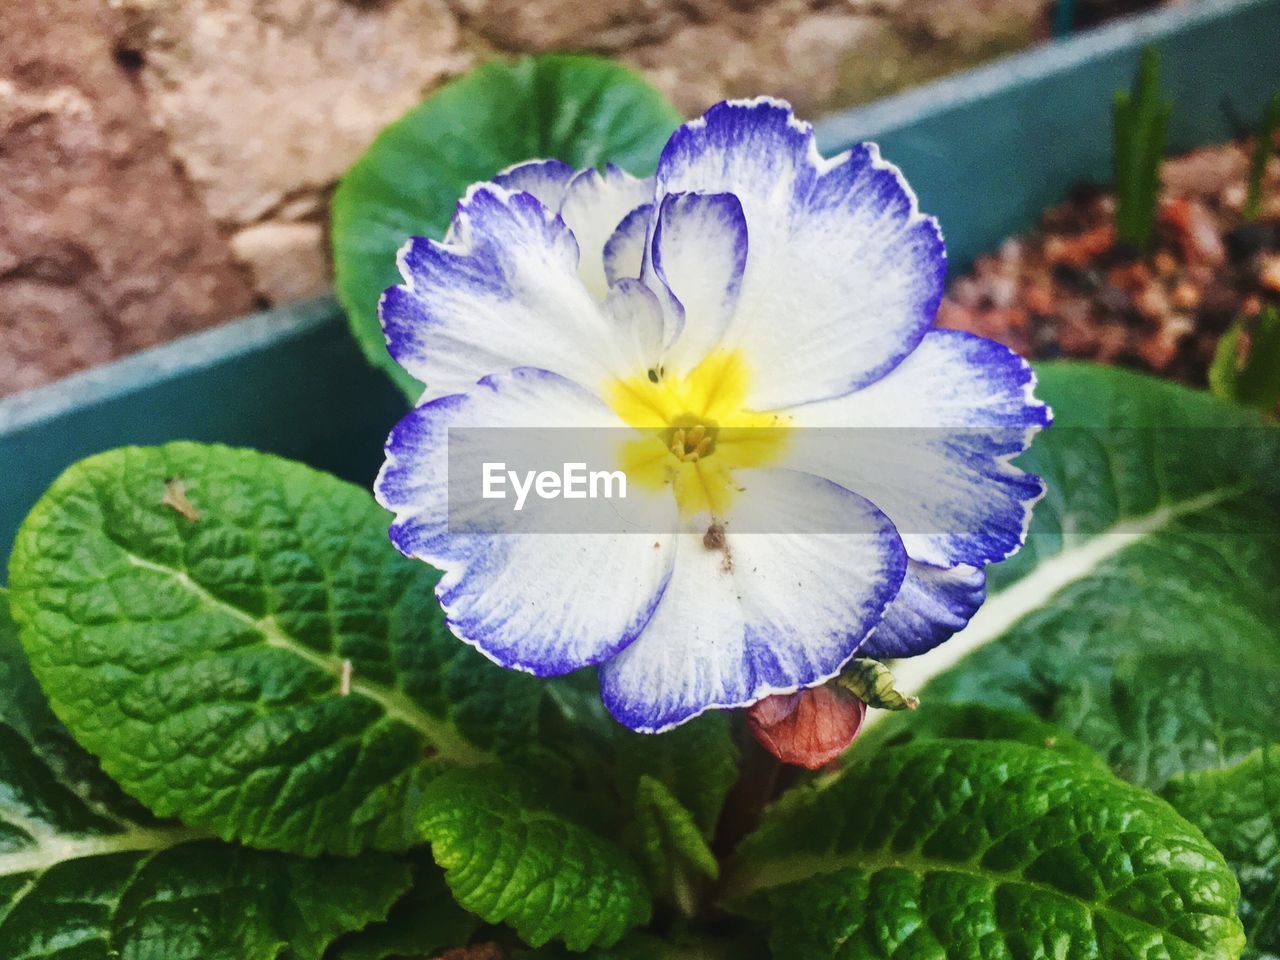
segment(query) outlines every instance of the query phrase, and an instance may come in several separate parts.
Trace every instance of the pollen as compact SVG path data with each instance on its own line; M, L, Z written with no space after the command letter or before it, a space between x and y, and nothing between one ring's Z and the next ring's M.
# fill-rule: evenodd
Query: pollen
M690 426L675 426L670 429L671 437L668 446L671 453L680 461L696 463L714 452L717 429L715 423L702 423L696 421Z
M606 394L614 411L635 431L635 438L625 441L618 457L629 478L651 489L670 486L685 517L706 513L721 518L741 488L733 481L733 471L775 463L784 452L788 421L778 415L753 411L746 405L754 375L740 351L715 351L685 374L656 365L633 376L610 383Z

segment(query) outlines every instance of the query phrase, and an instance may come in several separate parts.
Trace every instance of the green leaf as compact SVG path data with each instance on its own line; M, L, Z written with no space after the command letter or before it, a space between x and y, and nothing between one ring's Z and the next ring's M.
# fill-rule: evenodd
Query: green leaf
M345 937L333 944L325 955L325 960L383 960L407 956L434 956L441 951L466 945L479 922L463 911L452 898L438 867L427 857L414 865L412 887L392 908L386 919Z
M425 790L418 823L424 838L430 842L436 863L445 869L447 882L461 906L490 923L508 923L530 946L540 946L558 937L572 950L612 946L630 929L649 920L650 902L640 871L621 849L556 810L541 791L506 768L490 767L469 770L453 770L435 779Z
M848 960L865 957L1099 958L1165 957L1174 960L1238 957L1245 938L1233 910L1240 889L1218 850L1164 802L1099 768L1044 749L1008 742L930 740L887 749L852 767L824 788L812 788L779 806L742 848L729 870L727 890L738 898L748 894L747 909L771 921L775 955L794 960Z
M611 162L639 175L651 173L667 137L682 120L673 107L638 75L617 64L584 56L550 55L508 63L492 62L445 86L383 131L346 175L334 195L332 210L333 254L338 295L346 310L355 336L371 362L387 371L411 400L420 395L422 387L389 357L377 315L377 305L384 289L400 281L394 255L410 236L443 237L457 201L471 183L489 179L502 168L532 158L557 158L579 169Z
M18 960L317 960L334 938L383 918L409 882L407 867L383 855L367 855L357 860L305 859L224 845L182 825L154 820L101 773L91 757L78 748L48 710L18 646L5 592L0 590L0 755L0 957Z
M1176 772L1233 765L1257 747L1280 741L1280 712L1268 708L1280 695L1280 434L1254 414L1203 393L1114 370L1067 364L1042 367L1039 394L1053 406L1058 418L1022 462L1046 478L1050 493L1036 508L1027 547L1013 559L990 569L990 597L968 628L936 651L895 666L902 688L921 694L923 718L932 704L968 702L1032 713L1095 749L1124 778L1157 790Z
M1166 129L1172 109L1171 103L1163 99L1160 92L1160 53L1155 47L1149 47L1144 51L1131 91L1117 91L1113 100L1113 166L1116 200L1115 220L1118 236L1140 250L1149 249L1154 231Z
M1251 152L1245 202L1242 211L1243 220L1250 221L1258 219L1262 212L1265 175L1269 159L1275 151L1275 133L1280 127L1280 91L1276 91L1266 105L1261 118L1253 133L1254 144Z
M1239 910L1249 941L1244 956L1264 960L1280 957L1280 745L1256 751L1230 769L1195 772L1172 779L1164 792L1165 798L1186 818L1199 827L1232 864L1243 890Z
M1208 375L1210 387L1217 396L1269 413L1274 413L1280 401L1280 310L1270 306L1251 320L1239 320L1229 328L1219 341ZM1242 364L1240 357L1241 341L1247 329L1249 333L1248 352Z
M628 832L631 847L648 873L651 888L655 894L672 900L687 917L697 913L698 900L695 886L699 877L713 880L719 877L719 865L693 815L660 781L646 775L640 779L634 805L634 819Z
M920 708L918 713L899 712L889 716L859 739L857 756L862 757L878 750L920 740L943 739L966 739L990 741L1006 740L1051 750L1083 763L1102 764L1101 760L1092 749L1052 725L1024 712L989 707L974 703L960 704L932 703Z
M725 799L738 777L738 750L733 738L730 717L723 713L709 713L662 735L639 735L612 723L614 762L625 804L624 836L631 850L644 867L655 895L674 902L685 915L693 915L697 906L697 889L704 879L715 879L720 869L710 847Z
M18 533L10 567L14 611L30 661L57 715L123 787L157 813L260 847L306 854L354 854L368 847L399 851L419 842L411 820L424 785L444 766L475 763L515 750L536 731L541 688L534 678L499 669L447 633L433 591L435 571L400 556L386 541L387 518L365 491L297 464L259 453L178 442L162 448L127 448L92 457L70 468L41 499ZM343 691L344 662L351 663L349 693Z
M733 739L730 715L714 711L661 735L640 735L614 724L615 752L620 785L625 796L635 798L640 782L646 776L663 784L677 801L687 808L702 835L708 839L713 835L723 804L738 775L739 752Z
M636 934L628 937L614 947L606 949L595 948L584 953L571 952L559 944L551 944L540 949L519 955L519 960L768 960L768 951L764 944L751 934L739 935L732 939L693 937L673 944L644 934Z

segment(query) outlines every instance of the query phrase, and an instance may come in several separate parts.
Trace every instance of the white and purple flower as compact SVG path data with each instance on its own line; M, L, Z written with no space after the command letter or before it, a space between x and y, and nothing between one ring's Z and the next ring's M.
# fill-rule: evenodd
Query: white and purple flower
M660 732L714 708L737 708L827 682L854 656L907 657L931 648L965 625L984 598L984 567L1018 550L1043 484L1009 463L1050 420L1027 363L999 344L933 326L946 269L943 239L898 172L868 143L829 160L818 154L811 129L776 100L721 103L672 134L652 179L636 179L617 169L576 171L556 161L527 162L467 191L445 242L412 239L399 254L404 284L388 290L379 309L392 356L427 387L418 407L392 431L376 493L395 516L390 535L398 549L444 570L437 592L452 631L500 665L547 677L598 665L603 700L616 719L637 731ZM456 427L627 427L648 438L627 457L648 495L669 503L675 532L484 535L449 530L446 436ZM786 440L807 428L921 427L892 440L870 429L856 456L827 456ZM789 514L799 527L839 533L747 532L735 519Z

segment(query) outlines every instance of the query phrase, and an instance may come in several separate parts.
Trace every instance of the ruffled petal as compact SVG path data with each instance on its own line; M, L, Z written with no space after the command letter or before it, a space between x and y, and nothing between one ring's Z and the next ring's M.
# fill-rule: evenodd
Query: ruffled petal
M876 624L901 584L906 564L905 552L891 523L865 499L817 477L784 470L748 470L735 474L745 489L734 507L734 521L746 529L796 532L724 534L723 548L699 534L679 534L675 539L674 569L662 599L640 638L600 668L603 702L625 726L644 732L662 732L711 708L745 707L771 694L787 693L825 681L839 672ZM824 534L798 532L815 528L846 531Z
M768 366L769 376L758 378L748 402L754 409L764 410L839 396L878 380L910 353L933 322L945 277L945 252L936 221L919 213L915 198L897 169L881 159L874 144L864 144L828 162L818 153L810 126L797 120L784 102L763 99L719 104L675 132L661 156L656 176L658 197L677 192L732 192L741 202L750 238L750 251L735 314L721 345L742 348L753 366Z
M560 211L561 216L574 234L580 250L579 275L584 285L599 300L605 296L609 285L604 264L605 246L626 216L632 211L651 202L653 197L653 178L638 179L610 163L603 173L591 167L577 174L568 185Z
M387 289L380 304L380 316L392 356L416 378L427 384L425 400L464 390L484 376L522 366L537 366L589 385L602 381L617 358L613 327L577 276L578 246L564 222L528 193L512 193L488 183L474 186L459 206L452 243L412 238L400 252L399 265L405 284Z
M889 605L879 626L859 651L859 655L878 659L905 658L923 653L942 643L964 627L984 601L986 577L982 569L964 565L948 569L935 567L911 559L899 593Z
M602 433L619 422L603 403L579 386L550 372L525 368L484 380L468 393L442 397L420 406L397 425L387 442L387 459L374 488L379 502L396 515L389 533L398 550L444 570L436 591L451 631L500 665L541 675L558 675L607 659L629 644L645 626L661 596L670 571L672 554L667 538L647 533L576 533L462 534L450 528L450 465L468 461L464 453L449 449L468 442L467 428L540 428L549 425L592 429Z
M731 193L706 194L688 193L666 195L661 203L651 242L651 281L666 309L668 338L676 340L664 358L664 365L677 375L689 372L719 343L737 307L748 251L747 226L740 201Z
M1023 545L1033 506L1045 492L1041 480L1010 463L1052 419L1048 408L1033 396L1035 376L1026 361L1002 345L963 332L936 330L927 335L916 350L887 376L861 391L833 400L791 410L794 431L789 464L829 478L870 499L894 521L912 559L940 567L980 566L1006 558Z
M551 159L527 161L510 166L495 176L491 182L511 192L527 192L537 198L541 204L550 210L558 212L565 198L568 186L577 174L573 167L559 160Z
M641 274L648 238L648 232L654 207L651 202L631 211L620 223L604 247L603 260L607 282L612 285L624 278L638 278Z

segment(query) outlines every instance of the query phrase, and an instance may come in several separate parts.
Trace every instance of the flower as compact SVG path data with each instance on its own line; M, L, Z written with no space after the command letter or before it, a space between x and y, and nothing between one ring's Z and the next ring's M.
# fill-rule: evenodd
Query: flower
M922 213L900 172L867 143L829 160L818 154L812 130L778 100L723 102L672 134L652 179L636 179L617 169L575 171L556 160L524 163L468 190L444 242L414 238L399 253L403 283L386 291L379 310L392 356L427 387L416 409L393 428L375 493L395 515L390 535L397 548L444 571L436 591L451 631L500 665L549 677L596 664L604 703L616 719L636 731L661 732L714 708L739 708L824 683L854 656L901 657L929 650L964 625L984 599L984 567L1018 550L1043 484L1009 463L1050 420L1027 363L998 343L932 327L945 276L945 252L937 223ZM670 504L673 528L656 536L621 532L496 535L449 529L447 433L464 427L612 427L635 437L620 451L643 497ZM848 444L805 444L810 431L859 428ZM747 518L777 520L777 528L748 527Z

